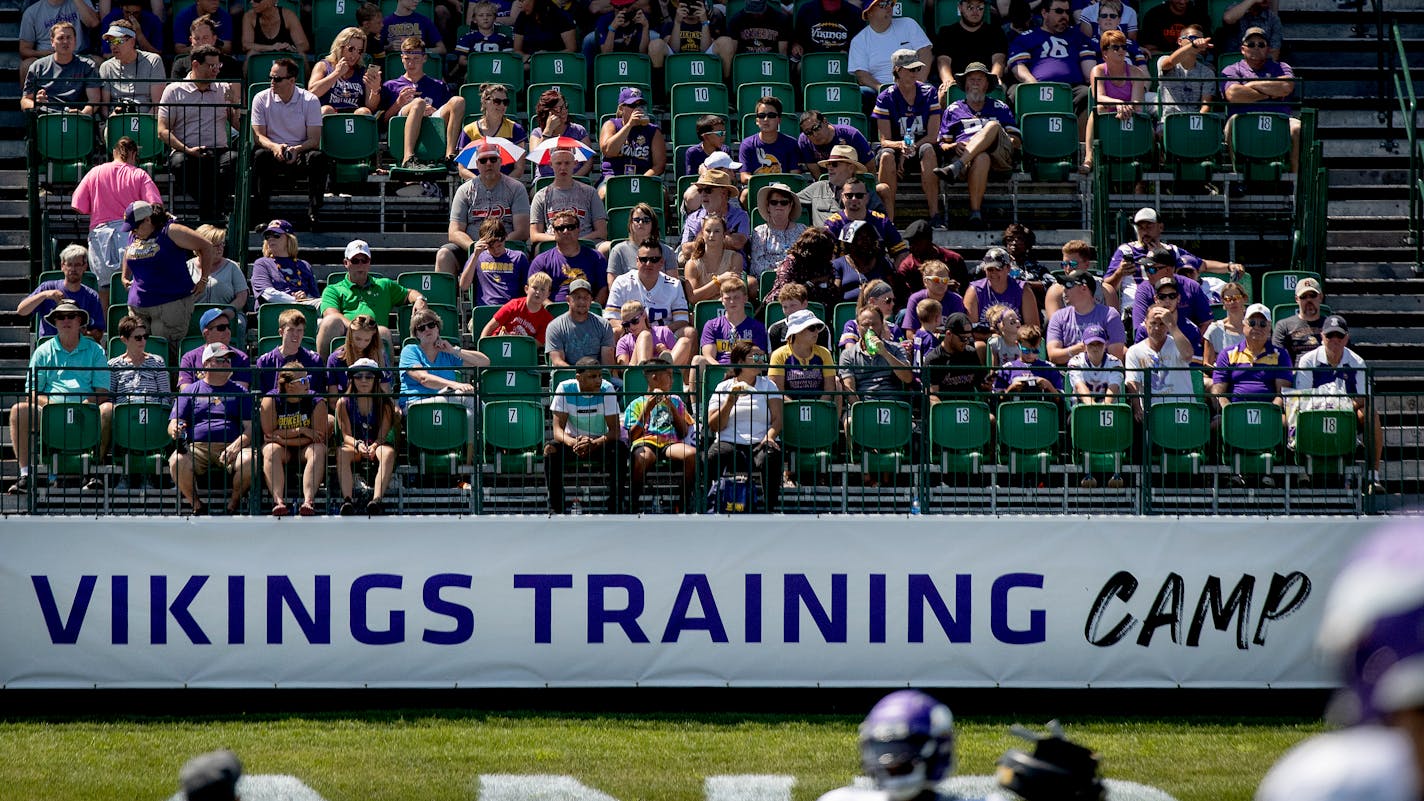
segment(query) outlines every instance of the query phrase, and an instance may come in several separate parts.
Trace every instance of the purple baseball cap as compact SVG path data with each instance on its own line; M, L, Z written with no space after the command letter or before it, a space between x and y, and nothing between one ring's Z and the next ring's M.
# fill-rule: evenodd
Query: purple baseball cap
M1107 340L1106 332L1103 326L1096 324L1090 324L1084 330L1082 336L1082 341L1086 344L1105 344Z
M646 100L643 95L642 90L636 87L624 87L620 92L618 102L618 106L646 105Z

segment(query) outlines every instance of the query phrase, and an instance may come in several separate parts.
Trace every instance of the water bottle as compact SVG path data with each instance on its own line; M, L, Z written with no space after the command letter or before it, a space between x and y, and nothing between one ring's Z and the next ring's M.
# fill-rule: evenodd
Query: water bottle
M911 129L906 125L904 132L903 141L907 148L913 149L915 141L914 135Z
M865 350L868 356L874 356L879 353L881 341L877 334L872 330L867 330L865 341Z
M919 516L921 512L920 502L917 496L912 496L912 499L910 509L910 516Z
M571 515L580 516L583 514L583 505L580 497L576 496L571 507L570 512Z
M1023 278L1023 270L1018 266L1016 265L1010 268L1009 275L1012 280L1019 280Z

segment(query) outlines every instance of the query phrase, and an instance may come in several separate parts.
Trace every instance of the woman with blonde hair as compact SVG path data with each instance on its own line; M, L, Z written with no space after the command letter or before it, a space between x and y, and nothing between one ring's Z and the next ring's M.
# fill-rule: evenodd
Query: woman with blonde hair
M391 360L379 335L379 326L372 316L360 314L348 322L346 342L332 351L327 360L328 384L333 393L346 392L348 385L348 372L360 359L369 359L382 368L391 368ZM393 386L393 376L388 369L377 377L383 391L390 392Z
M481 116L465 125L458 143L457 152L470 143L490 137L499 137L524 148L527 136L525 128L506 115L512 101L510 90L506 85L498 83L484 83L480 87ZM524 175L526 159L519 158L512 164L501 166L501 172L518 180ZM469 180L475 177L475 173L459 164L459 173L462 179Z
M688 258L684 268L684 275L689 304L720 298L720 282L728 277L744 279L744 265L741 253L727 246L726 242L727 226L725 219L717 213L709 213L705 218L701 229L696 238L687 245Z
M381 70L376 64L363 69L362 63L366 50L366 33L358 27L347 27L337 33L332 42L329 55L315 63L307 87L321 101L321 114L348 113L373 115L379 106L381 95Z
M315 306L320 304L320 296L311 263L297 258L298 244L292 224L285 220L272 220L262 232L262 256L252 264L252 285L256 307L266 302L299 303Z
M234 342L246 342L245 315L250 294L246 278L237 263L224 255L227 235L227 229L209 224L204 224L195 229L196 233L211 243L213 247L206 254L213 262L207 266L207 287L197 300L198 304L221 304L230 306L237 311L234 329ZM188 261L189 273L196 279L203 271L202 256L196 255Z

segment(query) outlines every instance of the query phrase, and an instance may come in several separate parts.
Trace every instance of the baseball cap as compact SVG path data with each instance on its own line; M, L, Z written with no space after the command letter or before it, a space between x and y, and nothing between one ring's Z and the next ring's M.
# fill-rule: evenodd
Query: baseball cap
M378 373L380 368L377 362L370 358L361 358L352 364L348 371L348 375L353 375L358 372Z
M478 147L476 151L476 155L491 154L503 156L503 153L497 145L488 141L483 141Z
M1107 342L1106 332L1103 326L1096 324L1090 324L1084 330L1082 336L1082 341L1086 344L1101 344Z
M1181 286L1175 277L1168 276L1157 280L1154 284L1154 289L1159 289L1170 286L1179 290L1180 292Z
M911 240L919 238L932 238L933 232L931 224L926 219L918 219L910 223L906 229L904 235L904 240Z
M925 66L923 62L916 51L911 49L906 48L894 51L892 55L892 68L897 69L905 68L914 69L920 69Z
M985 253L980 263L981 270L986 264L1007 265L1012 264L1012 257L1008 254L1006 250L1000 247L990 247Z
M205 348L203 349L201 362L205 363L214 358L230 355L233 352L231 348L219 342L209 343Z
M157 212L162 210L162 206L139 200L129 204L125 212L124 221L120 227L121 231L132 231L141 223Z
M893 0L870 0L865 5L862 11L862 18L865 18L871 10L880 5L893 6Z
M1147 255L1149 261L1158 265L1175 267L1177 263L1177 256L1172 250L1161 246L1156 246Z
M863 220L853 220L846 225L842 230L839 237L840 241L847 243L852 242L857 232L868 223Z
M111 24L104 34L104 38L136 38L135 31L125 25Z
M264 234L271 232L286 234L292 234L294 229L291 223L285 220L277 219L273 219L266 227L263 231Z
M370 258L372 254L371 250L368 244L365 240L357 239L350 242L345 249L344 258L349 260L356 255L364 255Z
M732 160L732 157L726 151L716 151L710 155L705 159L704 164L708 169L722 169L739 170L743 164Z
M1270 309L1263 304L1255 303L1247 307L1243 319L1248 319L1253 316L1262 316L1266 319L1268 323L1273 321Z
M1332 315L1326 318L1322 327L1322 334L1338 333L1349 334L1349 327L1344 317L1337 315Z
M571 295L575 292L581 290L587 291L592 295L592 291L590 282L583 278L579 278L572 281L569 285L568 294Z
M749 13L757 14L765 12L768 5L767 0L747 0L744 4L744 10Z
M212 308L204 312L200 318L200 330L204 330L212 323L220 317L227 317L230 321L232 318L232 310L229 308Z
M972 333L973 329L973 324L967 314L960 312L955 312L947 317L945 323L946 331L951 333L960 334Z
M787 337L789 338L803 331L820 326L824 328L824 324L810 309L803 309L792 313L787 319Z
M637 87L624 87L620 92L618 99L618 106L631 105L646 104L646 100L644 97L641 89Z
M1159 219L1156 211L1149 207L1143 207L1136 212L1133 219L1133 223L1148 222L1158 222Z
M1253 26L1246 29L1242 36L1243 43L1248 39L1254 36L1269 40L1266 30L1262 27L1258 26Z
M199 755L189 760L180 771L179 780L182 798L186 800L194 797L219 799L236 797L236 786L242 774L242 765L232 751L223 749Z
M1312 291L1323 295L1323 291L1319 282L1313 278L1304 278L1297 282L1294 292L1294 297L1299 298L1306 293Z

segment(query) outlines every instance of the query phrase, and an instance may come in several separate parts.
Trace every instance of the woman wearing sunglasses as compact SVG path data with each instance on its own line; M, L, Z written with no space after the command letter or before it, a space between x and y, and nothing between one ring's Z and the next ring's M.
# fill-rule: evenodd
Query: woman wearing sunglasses
M252 289L257 307L266 302L285 303L303 303L314 307L320 304L320 294L311 264L307 261L298 258L298 242L290 222L281 219L271 221L262 232L262 256L252 264Z
M1101 40L1101 57L1104 61L1094 67L1091 74L1091 86L1097 105L1096 114L1089 114L1086 131L1087 152L1078 172L1089 174L1093 167L1093 144L1096 115L1114 115L1120 120L1130 120L1141 106L1147 83L1148 75L1144 69L1128 61L1128 39L1121 30L1110 30L1103 33Z
M338 458L338 477L343 500L339 513L345 517L361 511L371 515L383 514L383 498L394 471L396 456L394 444L398 413L385 385L380 365L370 358L360 358L349 367L349 382L344 394L337 401L337 419L341 442ZM370 501L359 505L353 499L353 466L365 462L375 462L377 471Z
M260 416L264 440L262 451L264 478L273 500L272 515L279 518L292 512L285 498L287 465L294 460L304 466L302 481L303 501L299 509L300 516L316 515L315 499L326 470L327 411L326 400L311 392L311 379L301 362L294 360L284 364L274 389L262 398Z
M802 206L800 200L787 184L773 183L759 189L756 200L758 209L763 222L754 228L751 239L751 274L758 277L766 271L775 269L784 259L793 245L808 227L799 220L802 212Z
M523 148L527 136L525 127L507 116L511 101L510 89L502 83L484 83L480 87L481 116L464 126L455 151L459 152L472 142L490 137L499 137ZM500 168L504 174L516 179L523 177L525 160L521 158ZM460 164L457 168L462 180L471 180L476 174Z
M580 123L570 121L568 103L563 94L556 89L549 89L541 93L531 117L531 125L535 126L529 133L529 150L537 148L545 139L563 137L574 139L593 148L587 128ZM594 159L588 159L578 164L573 173L577 176L588 176L594 165ZM537 166L536 177L549 177L553 175L553 168L547 164Z
M361 360L369 360L383 369L376 379L382 392L391 392L393 373L389 369L391 365L379 334L379 327L374 318L360 313L348 323L346 342L333 350L326 362L328 384L332 392L339 393L348 391L350 370Z
M662 271L674 279L678 277L676 252L672 248L665 244L657 234L657 217L652 206L647 203L638 203L633 208L628 218L628 238L616 243L607 251L608 265L608 285L611 287L617 277L629 272L636 272L638 267L638 250L641 244L650 239L658 239L663 254Z
M730 352L731 375L717 385L710 397L707 422L708 428L716 433L716 441L708 452L708 470L713 475L721 475L728 471L743 472L761 478L766 514L777 510L783 472L783 458L779 437L782 427L783 400L780 390L766 375L768 358L764 350L749 341L737 341Z
M1247 325L1245 319L1245 311L1250 301L1248 292L1242 284L1235 282L1225 284L1220 295L1225 314L1223 318L1212 322L1203 334L1203 361L1209 365L1214 365L1218 355L1244 340L1246 336Z

